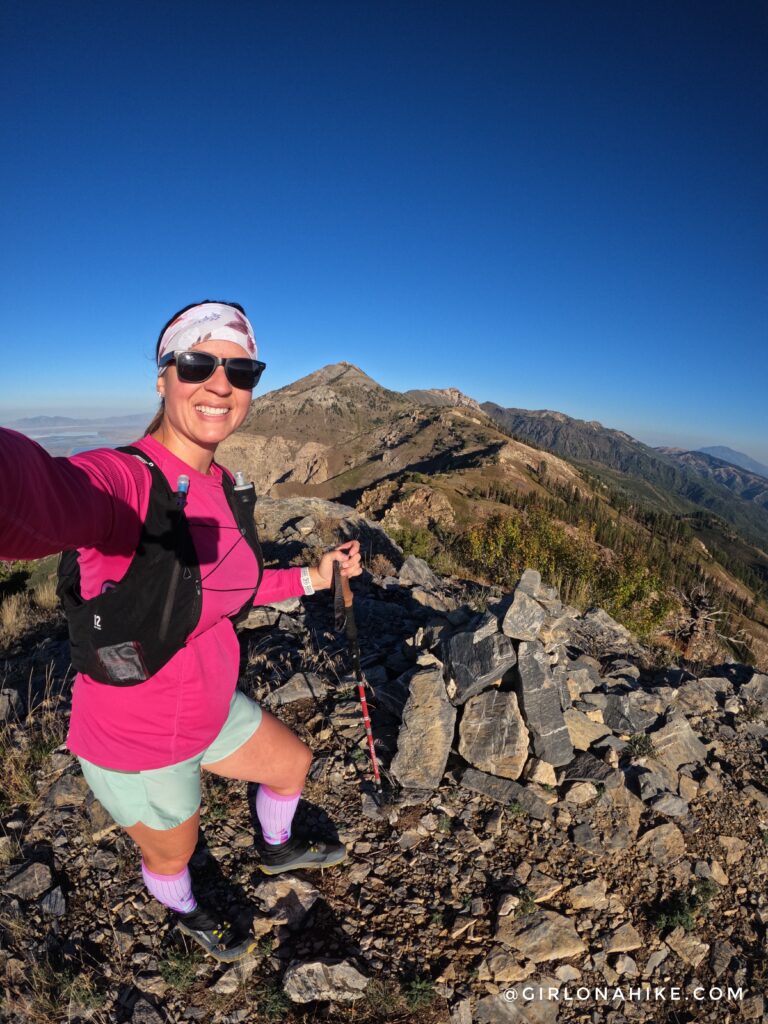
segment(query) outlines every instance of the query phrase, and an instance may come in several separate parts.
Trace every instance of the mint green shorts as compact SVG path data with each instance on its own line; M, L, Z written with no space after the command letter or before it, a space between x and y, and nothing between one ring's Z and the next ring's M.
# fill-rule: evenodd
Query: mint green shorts
M191 758L162 768L137 771L121 771L104 768L78 757L83 774L94 795L119 825L129 828L140 821L153 829L164 830L176 827L192 816L201 804L200 764L214 763L230 755L251 737L262 720L261 707L236 688L233 695L228 716L220 732L207 748Z

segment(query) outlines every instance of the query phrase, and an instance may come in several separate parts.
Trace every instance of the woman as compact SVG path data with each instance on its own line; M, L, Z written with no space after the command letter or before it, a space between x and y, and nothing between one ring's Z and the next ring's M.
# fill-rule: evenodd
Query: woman
M347 854L343 845L291 837L291 823L311 761L311 750L281 722L236 689L240 649L231 618L252 603L267 604L330 587L335 560L346 578L361 574L359 543L353 540L324 555L316 567L263 570L251 515L241 520L230 478L213 459L218 445L243 423L264 364L257 361L253 330L241 306L208 301L181 309L161 331L156 349L161 410L131 452L99 449L65 459L49 457L36 443L12 431L0 430L0 558L36 558L71 548L59 588L69 621L74 665L89 667L75 676L68 743L96 797L141 849L143 878L150 893L174 913L177 926L219 960L234 961L251 950L254 939L242 938L213 911L197 906L187 865L198 841L201 768L223 777L259 783L255 807L263 835L261 867L267 873L339 863ZM103 642L122 628L120 643Z

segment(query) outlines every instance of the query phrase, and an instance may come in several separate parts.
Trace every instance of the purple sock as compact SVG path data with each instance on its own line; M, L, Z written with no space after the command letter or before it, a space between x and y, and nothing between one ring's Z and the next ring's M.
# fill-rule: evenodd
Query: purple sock
M291 834L291 824L302 790L290 795L281 795L273 792L270 788L263 784L259 784L256 800L256 811L262 830L265 842L271 845L276 845L287 841Z
M142 859L142 874L146 885L150 893L164 905L176 911L183 913L188 913L197 908L197 903L191 889L191 879L188 867L174 875L161 875L148 870Z

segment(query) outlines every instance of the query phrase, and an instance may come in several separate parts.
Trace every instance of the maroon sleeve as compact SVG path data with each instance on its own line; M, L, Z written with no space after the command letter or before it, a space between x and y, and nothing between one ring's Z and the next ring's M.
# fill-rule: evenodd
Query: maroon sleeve
M38 443L14 431L0 428L0 559L39 558L68 548L95 547L112 554L127 553L135 548L141 525L139 510L151 484L148 471L137 459L110 449L100 449L68 458L51 457Z

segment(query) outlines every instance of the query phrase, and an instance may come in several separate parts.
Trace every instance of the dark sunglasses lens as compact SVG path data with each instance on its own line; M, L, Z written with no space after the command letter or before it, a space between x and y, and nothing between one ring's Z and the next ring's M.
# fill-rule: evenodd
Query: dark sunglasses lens
M253 389L258 382L263 368L263 364L247 359L232 358L228 360L226 367L227 375L231 384L236 387L246 389Z
M176 359L177 374L180 380L190 383L200 383L207 379L212 373L215 367L215 358L207 353L187 351L179 354Z

